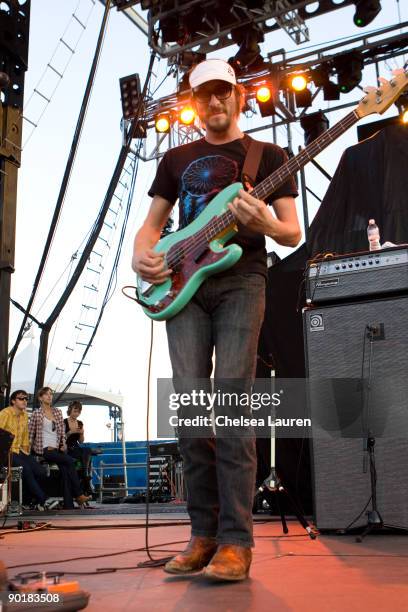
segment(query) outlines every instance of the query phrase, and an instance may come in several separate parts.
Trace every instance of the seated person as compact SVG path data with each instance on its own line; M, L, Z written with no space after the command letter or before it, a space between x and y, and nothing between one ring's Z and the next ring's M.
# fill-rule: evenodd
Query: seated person
M10 406L3 409L0 413L0 427L14 435L11 450L11 463L12 467L23 467L22 476L24 492L29 493L38 504L37 508L41 510L53 508L59 502L48 500L38 481L46 477L46 470L36 460L30 453L27 407L28 395L26 391L22 390L15 390L10 397Z
M91 481L92 477L91 461L92 457L92 449L80 446L84 439L84 429L83 422L78 419L82 409L82 404L77 399L69 403L67 410L68 417L64 419L67 448L68 454L72 457L80 460L84 476L83 478L84 490L86 494L91 495L93 494Z
M74 459L67 454L64 423L61 410L53 407L52 403L53 391L48 387L43 387L38 392L38 397L41 407L33 412L29 424L29 434L31 446L35 453L42 455L47 462L57 464L61 475L63 487L64 508L69 509L73 508L73 497L80 506L91 499L82 493L77 473L74 466Z

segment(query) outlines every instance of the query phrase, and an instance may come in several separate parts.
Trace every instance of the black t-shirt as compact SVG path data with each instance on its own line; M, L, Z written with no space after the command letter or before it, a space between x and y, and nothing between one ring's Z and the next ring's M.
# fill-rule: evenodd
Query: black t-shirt
M72 448L76 447L80 445L80 434L78 433L71 433L67 438L67 448ZM65 434L67 435L70 431L69 422L68 418L64 418L65 428ZM78 419L78 424L80 428L83 428L83 422Z
M179 199L179 230L193 221L210 201L223 189L231 184L242 180L241 175L246 155L242 139L219 145L210 144L204 138L166 151L159 165L156 176L149 191L149 196L159 195L173 204ZM243 248L243 255L234 266L222 274L238 273L242 274L254 272L266 275L266 256L264 235L250 230L238 223L239 232L230 240ZM271 174L287 160L286 152L278 146L270 143L265 143L257 176L256 185ZM268 204L281 197L298 195L294 180L290 179L275 191L268 200Z

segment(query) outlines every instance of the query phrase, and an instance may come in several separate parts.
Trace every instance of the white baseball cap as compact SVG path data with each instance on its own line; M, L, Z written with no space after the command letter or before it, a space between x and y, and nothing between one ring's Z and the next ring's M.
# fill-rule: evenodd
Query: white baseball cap
M209 59L201 62L193 69L189 76L190 87L193 89L209 81L216 80L220 80L225 81L234 85L236 84L236 79L234 70L226 61L219 59Z

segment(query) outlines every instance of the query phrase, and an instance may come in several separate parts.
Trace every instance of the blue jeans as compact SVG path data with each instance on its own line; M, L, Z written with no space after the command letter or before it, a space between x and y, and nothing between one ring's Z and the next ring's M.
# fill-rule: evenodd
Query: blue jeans
M41 480L46 478L47 474L45 468L37 462L34 456L25 454L21 452L19 453L12 453L12 467L22 467L23 469L22 473L23 485L26 493L28 491L30 494L38 503L43 504L46 500L46 496L41 487L37 481L39 479Z
M228 379L235 389L238 381L242 392L249 392L255 375L258 339L265 309L265 278L259 274L233 275L208 278L187 306L177 315L166 323L175 390L182 393L195 380L200 381L200 388L210 389L210 379L213 369L212 357L215 349L214 390L228 387ZM187 491L187 508L190 516L193 535L216 537L219 544L232 544L248 547L253 546L252 525L252 508L255 489L256 461L255 441L253 432L241 437L213 436L210 430L207 438L193 438L179 433L179 444L184 463L184 474ZM237 416L248 413L248 409L236 406Z

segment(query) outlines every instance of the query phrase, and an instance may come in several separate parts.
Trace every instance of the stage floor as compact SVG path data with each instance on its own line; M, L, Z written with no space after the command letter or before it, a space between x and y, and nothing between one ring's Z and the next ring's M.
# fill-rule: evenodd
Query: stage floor
M57 530L15 533L9 528L16 524L16 518L9 518L2 533L7 533L2 541L0 558L7 566L9 579L21 571L38 570L66 572L65 580L77 579L82 588L92 594L87 611L109 611L240 612L274 610L304 612L402 611L408 609L408 538L402 534L372 535L359 545L352 536L323 535L312 541L296 521L289 521L289 535L283 535L280 522L267 516L257 517L254 530L256 544L250 579L236 584L210 583L198 574L190 577L172 577L159 568L135 568L138 563L148 559L143 549L145 541L144 518L139 514L110 515L77 511L75 516L50 515L46 517ZM188 517L182 512L156 513L153 505L149 540L154 558L167 556L183 548L189 537ZM86 575L101 568L122 568L114 573ZM37 521L46 519L43 513L32 518ZM73 575L83 571L85 575Z

